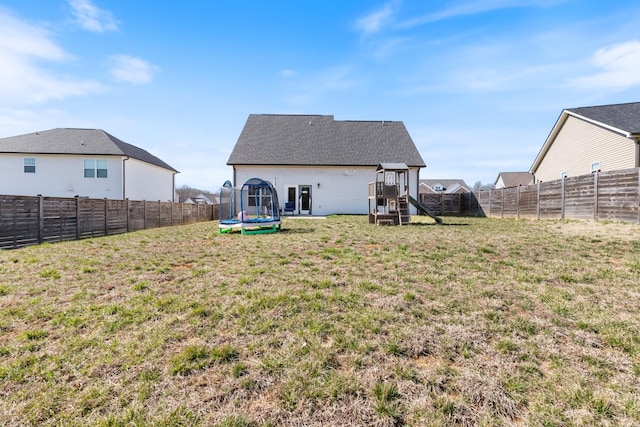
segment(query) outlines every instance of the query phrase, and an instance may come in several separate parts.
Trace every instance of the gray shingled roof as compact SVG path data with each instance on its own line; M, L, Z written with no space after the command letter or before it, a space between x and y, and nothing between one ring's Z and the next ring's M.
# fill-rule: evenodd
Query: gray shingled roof
M378 166L381 162L396 163L403 163L411 167L425 167L424 162L402 122L394 121L335 121L332 115L284 115L250 114L227 163L231 165L267 165Z
M126 156L167 169L177 172L174 168L145 150L127 143L100 129L89 129L57 128L33 133L0 139L0 153L49 154L96 155L103 155Z
M640 102L631 103L598 106L584 107L567 109L566 111L600 123L632 134L640 133Z

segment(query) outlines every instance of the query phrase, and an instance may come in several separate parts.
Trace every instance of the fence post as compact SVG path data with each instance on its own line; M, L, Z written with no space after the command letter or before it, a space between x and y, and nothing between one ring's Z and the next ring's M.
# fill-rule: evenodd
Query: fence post
M108 199L106 198L104 198L104 235L107 236L108 234Z
M76 240L80 240L81 236L81 229L80 208L80 198L77 194L75 197L76 203Z
M126 217L126 228L127 232L130 232L130 222L129 203L129 199L127 198L125 199Z
M489 208L489 216L490 218L492 214L491 210L492 204L492 190L490 187L489 192L489 198L488 202Z
M593 219L596 220L598 219L598 191L599 193L598 184L598 176L599 172L597 170L594 174L594 206Z
M504 192L505 188L503 187L501 190L501 202L502 206L501 211L501 218L504 219L505 201Z
M40 194L38 194L38 234L37 238L38 244L42 244L44 240L44 209L43 196Z
M161 210L162 204L160 200L158 200L158 227L161 227L162 225L162 219Z
M143 229L147 229L147 201L145 200L142 202L144 203L143 208Z
M565 220L565 179L564 175L561 179L561 220Z
M540 196L540 189L541 183L542 182L538 181L537 186L537 196L536 194L537 202L536 201L537 209L537 213L536 211L537 220L540 220L540 201L541 203Z
M520 185L518 185L517 190L517 195L516 199L517 207L517 219L520 219Z

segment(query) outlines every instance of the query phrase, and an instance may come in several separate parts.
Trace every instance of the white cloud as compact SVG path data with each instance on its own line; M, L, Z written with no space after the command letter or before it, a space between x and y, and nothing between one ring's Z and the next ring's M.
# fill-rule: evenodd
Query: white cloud
M389 3L382 8L356 21L356 28L366 34L378 33L384 26L390 22L394 11L394 3Z
M40 103L53 99L63 99L70 96L78 96L103 90L102 85L94 81L69 77L59 77L42 66L46 61L60 63L72 58L56 43L45 29L20 20L4 10L0 9L0 69L0 102L5 105L19 105Z
M399 24L399 27L408 28L424 24L431 23L453 18L483 13L495 10L525 7L548 7L565 1L567 0L465 0L454 2L448 7L437 12L427 14L407 20Z
M113 66L111 73L114 79L121 82L126 82L134 84L146 84L152 81L154 74L157 70L159 68L139 58L126 55L115 55L110 58L113 62Z
M288 78L289 77L294 77L298 74L297 73L295 70L289 69L284 69L280 71L279 75L282 77Z
M118 31L118 24L116 20L110 12L99 8L93 4L90 0L67 0L72 9L72 13L80 27L88 31L100 33L103 33L107 31Z
M570 80L570 86L587 89L599 89L624 90L640 84L640 46L640 41L635 40L602 48L595 52L591 58L591 63L602 71L589 75L580 77Z

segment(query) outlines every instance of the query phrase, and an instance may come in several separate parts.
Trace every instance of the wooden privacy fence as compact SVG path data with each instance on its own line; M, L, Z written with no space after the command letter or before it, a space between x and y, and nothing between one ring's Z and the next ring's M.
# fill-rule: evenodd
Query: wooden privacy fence
M439 193L424 193L419 195L419 202L435 215L453 215L460 214L467 211L471 211L473 206L477 210L477 205L469 205L471 198L464 193L455 193L451 194Z
M640 222L640 174L638 168L615 171L595 173L524 186L481 191L477 193L468 193L469 201L467 214L478 214L490 217L510 218L557 219L587 219L632 222Z
M216 219L218 206L213 205L176 203L172 202L93 199L76 197L72 198L14 196L8 195L0 195L0 249L9 249L48 242L56 242L117 234L146 229L194 223Z

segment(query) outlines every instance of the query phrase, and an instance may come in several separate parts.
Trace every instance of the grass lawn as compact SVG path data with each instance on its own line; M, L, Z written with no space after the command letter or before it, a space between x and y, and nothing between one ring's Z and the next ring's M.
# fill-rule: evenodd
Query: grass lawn
M437 226L418 216L411 227L380 227L368 224L366 216L336 216L321 220L284 219L283 232L263 235L218 234L216 222L198 224L0 252L0 425L77 426L362 426L519 425L523 426L640 425L640 226L636 224L509 220L478 218L444 218L446 226Z

